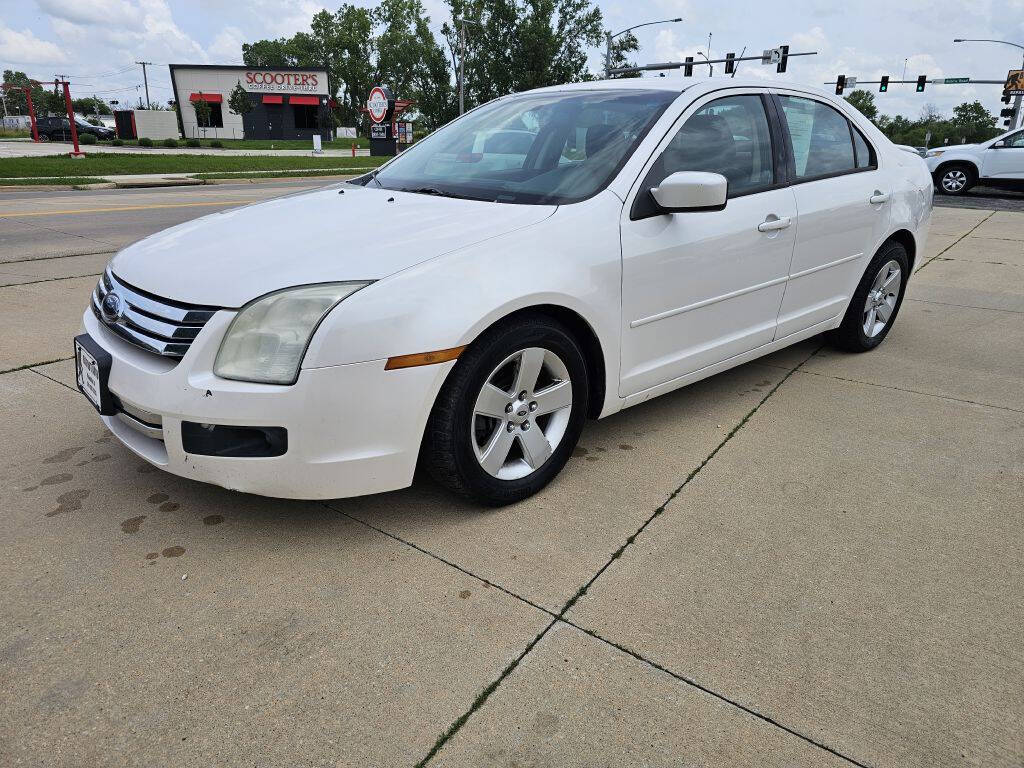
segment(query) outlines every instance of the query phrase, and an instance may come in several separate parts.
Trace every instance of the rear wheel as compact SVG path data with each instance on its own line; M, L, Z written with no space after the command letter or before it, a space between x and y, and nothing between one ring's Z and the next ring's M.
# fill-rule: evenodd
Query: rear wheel
M948 195L961 195L967 192L976 183L976 175L974 169L965 164L953 164L942 168L935 175L935 183L941 193Z
M836 345L849 351L862 352L873 349L882 342L892 327L902 302L904 290L909 273L909 261L905 248L897 242L889 242L882 247L869 264L854 294L841 325L833 334L832 338Z
M426 468L438 482L455 492L485 504L499 506L524 499L540 490L561 470L580 437L587 410L589 386L586 363L581 350L569 330L552 319L522 318L486 332L463 354L442 389L429 419L422 454Z
M40 142L48 142L51 140L49 135L44 133L39 133L38 138Z

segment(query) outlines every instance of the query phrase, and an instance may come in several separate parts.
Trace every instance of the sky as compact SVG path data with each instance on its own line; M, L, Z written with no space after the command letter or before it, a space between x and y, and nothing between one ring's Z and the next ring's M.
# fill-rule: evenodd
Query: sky
M901 80L905 65L907 79L969 76L976 79L1003 79L1009 69L1021 67L1023 50L993 43L952 43L953 37L1002 39L1024 45L1024 0L907 0L885 3L862 0L800 0L788 3L745 0L712 3L690 0L600 0L606 27L615 32L646 21L682 16L683 22L651 26L636 31L642 47L636 58L640 64L678 60L706 49L711 34L711 58L722 58L726 52L755 52L788 43L792 52L817 51L817 55L792 59L784 76L754 61L741 66L740 74L820 85L842 74L875 81L884 73ZM172 98L167 63L240 64L242 42L290 35L307 28L312 15L322 9L336 10L336 3L307 0L0 0L0 69L18 69L41 81L68 74L74 97L94 94L126 103L142 95L142 72L136 61L154 62L148 71L151 100L165 102ZM927 103L948 116L956 104L977 99L994 114L1001 108L998 85L947 86L935 84L919 95L912 85L891 87L887 94L875 94L881 113L917 117ZM448 17L443 0L423 0L435 32ZM591 69L600 71L603 52L595 47L591 55ZM682 71L669 71L665 76L683 81ZM707 65L695 69L695 76L707 77ZM356 0L358 5L371 6L376 3Z

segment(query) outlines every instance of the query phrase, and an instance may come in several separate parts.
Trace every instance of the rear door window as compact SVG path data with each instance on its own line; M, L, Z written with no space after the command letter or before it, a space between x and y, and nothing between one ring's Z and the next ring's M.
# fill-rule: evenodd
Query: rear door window
M858 166L850 127L846 117L830 106L807 98L787 96L779 96L783 113L789 132L796 179L801 181L824 176L834 175L855 170Z

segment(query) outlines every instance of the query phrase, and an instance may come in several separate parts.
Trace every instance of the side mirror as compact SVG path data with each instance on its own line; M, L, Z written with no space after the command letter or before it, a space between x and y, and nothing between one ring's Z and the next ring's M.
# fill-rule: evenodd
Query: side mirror
M1005 148L1007 145L1005 140L1001 140L996 142L992 145L992 148Z
M673 173L664 179L660 185L651 189L650 194L663 213L669 213L689 211L708 211L721 210L726 206L728 190L728 179L721 174L696 171L682 171Z

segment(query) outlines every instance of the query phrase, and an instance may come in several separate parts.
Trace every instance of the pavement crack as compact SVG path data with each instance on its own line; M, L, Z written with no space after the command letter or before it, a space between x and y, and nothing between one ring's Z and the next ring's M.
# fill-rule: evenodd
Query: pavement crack
M88 277L98 277L100 273L90 273L90 274L48 278L27 281L16 283L0 284L0 288L17 287L58 281L85 278Z
M603 637L598 633L576 624L568 619L560 618L562 622L582 632L592 638L606 644L627 655L669 676L678 681L694 688L759 720L775 727L811 745L827 752L859 768L870 768L869 766L790 727L767 715L722 694L693 679L672 670L623 645Z
M468 721L474 713L484 705L489 697L516 668L552 627L559 622L572 623L564 618L567 613L605 571L611 566L655 519L660 516L676 497L741 429L790 376L815 355L825 344L821 344L796 366L789 370L731 430L709 454L644 522L609 558L605 563L564 605L551 621L526 647L521 654L506 667L499 676L480 692L465 713L458 718L440 735L431 749L415 768L423 768ZM778 725L773 719L762 715L761 719L774 725ZM734 703L723 696L717 695L723 702ZM813 740L803 737L805 741L817 745ZM464 569L454 566L464 573L470 573ZM736 703L744 711L753 712ZM436 556L410 544L420 551ZM788 732L800 735L790 729L784 728ZM547 615L551 612L541 608ZM503 589L507 594L515 594ZM851 760L856 765L862 765Z
M30 363L0 371L0 375L30 369L36 367L69 360L73 359L73 356L69 356L43 361Z
M976 306L929 300L906 297L903 301L908 301L933 304L937 305L980 310L987 311L1001 312L1015 314L1024 314L1024 311L1001 308Z
M966 232L949 245L934 256L922 263L912 274L917 274L929 264L934 261L970 235L993 216L996 211L992 211Z
M44 378L49 380L77 394L78 390L69 386L69 385L43 373L34 368L27 369L39 375Z

